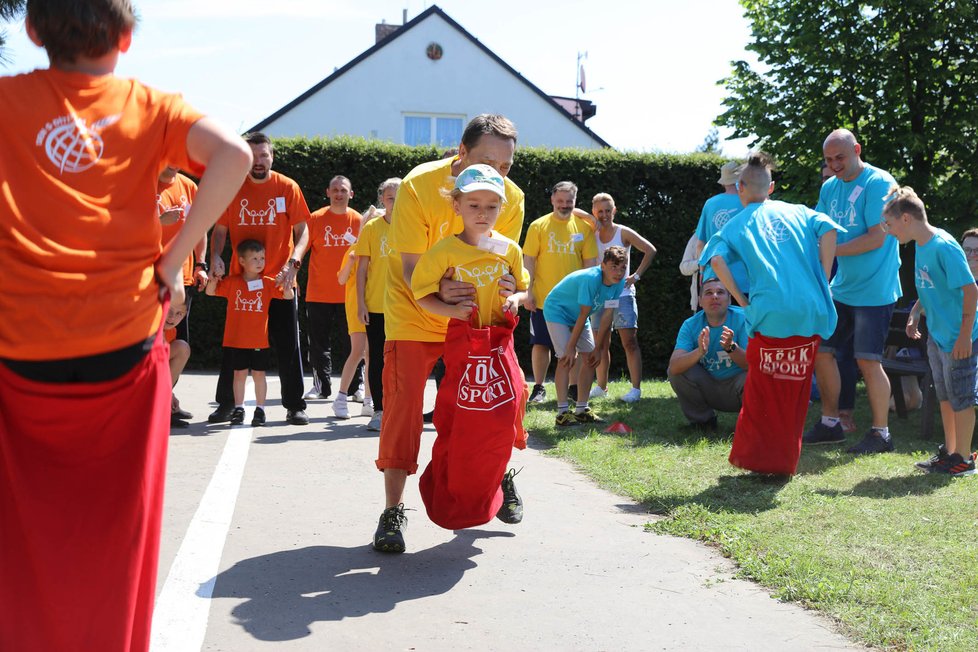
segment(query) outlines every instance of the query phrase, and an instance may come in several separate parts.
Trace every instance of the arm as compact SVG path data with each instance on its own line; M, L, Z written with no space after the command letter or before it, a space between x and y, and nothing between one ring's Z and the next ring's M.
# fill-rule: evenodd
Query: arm
M309 243L309 235L307 225L304 221L293 225L293 238L294 244L292 256L290 258L301 262ZM278 272L275 278L277 287L293 286L299 269L288 263Z
M369 314L366 307L365 292L370 257L361 255L358 258L356 282L356 290L358 306L357 313L359 320L365 325L369 324Z
M204 287L208 281L208 274L203 268L199 268L195 265L202 263L206 260L207 242L206 232L194 249L194 256L195 264L194 271L195 285L199 287Z
M742 307L747 307L748 303L746 298L735 281L724 259L720 256L715 256L710 259L710 264L717 277L718 277L730 293Z
M971 356L972 350L972 340L971 336L974 325L976 313L976 304L978 304L978 286L973 282L962 287L963 293L963 307L961 323L958 337L952 350L952 359L965 359Z
M830 279L833 261L836 255L838 250L836 246L837 238L837 233L833 228L824 233L819 239L819 257L826 279Z
M734 338L734 331L727 326L723 326L719 343L721 347L735 364L742 369L747 370L746 351L739 346Z
M211 275L221 278L226 274L225 264L222 257L222 253L226 243L228 228L220 224L216 224L213 229L211 235L211 261L210 265L211 269Z
M670 358L667 370L667 374L671 376L681 375L698 363L707 352L709 344L709 328L704 326L697 339L697 348L691 351L678 348L674 350Z
M597 222L594 216L586 211L582 209L575 207L572 211L573 215L577 216L587 222L592 229L596 231L597 229Z
M694 236L695 240L695 248L697 259L701 256L706 244L703 240L701 240L697 237Z
M596 345L594 350L588 354L586 361L589 367L596 368L602 359L610 344L610 333L614 310L606 307L603 311L598 331L595 335L595 339Z
M520 292L516 292L507 297L502 308L503 312L511 314L515 316L518 312L519 306L525 302L528 293L525 291Z
M282 294L284 299L289 300L293 299L295 296L295 291L292 285L289 285L283 288Z
M211 275L209 279L205 288L205 294L209 296L215 296L218 283L220 279L215 275Z
M159 217L161 225L166 226L175 224L183 215L183 210L180 206L176 208L172 208L161 213Z
M625 280L625 287L631 287L646 271L657 254L657 250L650 242L633 230L627 227L622 227L623 231L623 243L627 246L633 247L643 252L643 258L636 271Z
M535 312L538 308L533 297L533 293L532 289L535 281L535 271L536 257L523 254L523 264L525 269L529 275L529 282L526 292L527 296L524 302L524 305L528 311Z
M905 330L908 337L914 340L919 340L922 336L919 330L920 317L923 311L920 301L916 300L908 316Z
M356 257L354 250L351 248L345 256L344 258L344 262L337 274L338 283L345 286L350 277Z
M579 315L571 332L564 357L560 359L558 364L562 364L571 369L575 363L577 358L577 353L576 346L587 322L591 309L591 305L581 305Z
M880 248L884 244L886 237L886 233L882 224L876 224L868 229L866 233L838 246L836 250L836 255L841 256L852 256L857 255Z
M468 320L473 310L477 308L475 302L470 300L455 304L449 304L440 300L436 294L430 294L419 299L418 303L422 308L431 313L445 317L463 320Z

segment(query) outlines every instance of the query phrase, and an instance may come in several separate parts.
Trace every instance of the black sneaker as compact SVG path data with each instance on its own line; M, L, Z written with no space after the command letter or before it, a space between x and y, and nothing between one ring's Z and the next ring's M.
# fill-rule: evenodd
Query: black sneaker
M567 398L569 403L576 403L578 396L578 389L576 384L572 385L569 385L567 389Z
M242 425L244 421L245 416L245 412L243 407L235 407L232 411L229 421L231 426L238 425Z
M189 420L193 418L193 415L187 411L182 409L180 409L172 413L177 416L177 418L185 420Z
M178 417L177 413L171 413L170 424L170 428L186 428L190 425L188 422Z
M373 547L376 551L394 553L403 553L406 549L402 532L407 527L407 518L404 512L404 505L402 503L395 506L385 509L380 517L378 526L374 536Z
M543 403L546 399L546 390L542 384L534 384L529 397L528 402L533 403Z
M818 420L813 428L803 434L802 441L803 445L812 445L835 444L842 443L846 440L843 426L841 421L830 427Z
M207 419L209 423L220 423L229 421L232 416L234 405L230 406L220 406L213 412L209 415Z
M705 422L692 422L679 426L679 430L683 432L701 432L716 433L718 430L718 423L716 415L715 415Z
M507 524L517 524L521 522L523 517L523 502L515 486L513 479L519 472L511 468L504 476L501 482L501 486L503 494L503 502L495 517Z
M887 452L891 452L895 449L891 438L885 439L876 431L871 428L867 432L861 441L847 449L847 452L853 454L870 454Z
M309 424L309 419L305 411L300 409L300 410L288 410L286 420L288 424L301 426Z
M928 470L931 473L949 475L953 477L961 477L970 475L974 475L976 471L975 462L971 455L966 461L958 452L947 456Z
M928 471L948 457L946 446L942 443L938 448L936 454L927 460L922 462L916 462L915 467L924 471Z
M256 407L254 411L253 418L251 422L251 427L258 427L266 425L266 416L264 411L262 407Z

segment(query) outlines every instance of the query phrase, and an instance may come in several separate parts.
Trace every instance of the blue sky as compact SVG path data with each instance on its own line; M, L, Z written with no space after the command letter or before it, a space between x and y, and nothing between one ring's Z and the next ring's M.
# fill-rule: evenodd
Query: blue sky
M464 0L440 0L439 7L535 85L551 95L574 96L577 52L586 52L587 93L581 96L596 103L599 112L587 125L616 148L637 151L689 152L702 142L721 108L724 91L716 82L729 74L732 59L755 60L743 50L751 35L737 0L606 0L602 2L574 0L498 0L492 4ZM141 19L131 51L121 59L118 74L135 77L164 90L181 92L194 106L239 130L252 126L374 44L374 23L399 23L406 8L409 21L434 3L417 0L367 0L358 3L312 0L134 0ZM20 24L7 26L9 62L0 72L7 75L47 65L43 52L29 43ZM737 156L747 150L744 140L724 143L725 153ZM364 89L362 100L383 91L383 82Z

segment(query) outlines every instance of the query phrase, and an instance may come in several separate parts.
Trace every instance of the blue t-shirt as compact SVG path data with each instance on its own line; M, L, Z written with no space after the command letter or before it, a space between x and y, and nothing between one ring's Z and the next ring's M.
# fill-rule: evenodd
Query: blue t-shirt
M730 306L724 323L720 326L710 328L710 339L707 353L698 362L716 379L727 379L746 371L735 364L728 354L719 345L723 325L734 331L734 340L742 349L746 349L748 342L745 311L736 306ZM704 311L700 310L694 315L686 320L681 327L677 336L676 349L692 351L698 348L699 333L709 325Z
M836 327L837 315L819 259L819 237L830 229L845 230L827 216L800 205L769 200L762 203L750 204L707 244L699 261L702 266L714 256L721 256L728 265L735 260L743 261L747 268L752 290L745 311L750 336L757 332L769 337L780 338L817 335L827 339Z
M580 305L591 305L589 316L605 307L605 302L619 297L624 286L624 278L619 282L609 286L604 284L601 266L595 266L573 272L562 279L548 294L544 303L544 316L546 321L564 324L571 327L575 325L580 312Z
M865 168L855 180L846 182L834 177L826 181L821 188L816 210L827 215L846 229L847 233L840 233L837 243L842 244L865 234L869 229L883 221L882 212L886 195L897 185L891 174L865 163ZM837 256L838 269L831 283L832 296L835 300L850 306L880 306L894 303L902 294L899 277L900 258L896 238L886 238L880 248L854 256Z
M744 209L738 194L722 193L712 197L705 202L696 229L696 237L705 244L734 217ZM728 266L733 277L741 291L745 293L749 293L749 282L746 270L742 263L735 263ZM703 281L716 276L712 269L707 265L703 275Z
M963 286L975 283L962 248L951 235L942 229L938 230L925 245L915 245L915 283L920 301L926 313L926 322L930 334L942 351L951 352L960 330L963 311ZM971 332L972 342L978 337L978 319Z

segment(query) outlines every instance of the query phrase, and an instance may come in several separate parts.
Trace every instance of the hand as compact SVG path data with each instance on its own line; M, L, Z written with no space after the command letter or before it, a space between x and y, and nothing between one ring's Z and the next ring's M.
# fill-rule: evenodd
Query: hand
M470 319L472 311L478 308L474 301L469 300L465 300L462 302L452 306L452 317L463 321L467 321Z
M504 297L508 297L516 291L516 279L512 274L508 273L501 276L498 280L499 294Z
M558 365L562 365L568 369L572 369L576 363L578 354L575 347L567 351L563 357L558 360Z
M457 304L467 300L474 301L476 297L476 291L473 284L465 282L453 280L455 271L453 267L446 270L439 284L438 298L445 303L450 304Z
M631 287L636 283L638 279L636 277L634 273L626 278L624 285L626 289Z
M701 357L706 355L709 349L710 333L709 327L704 327L700 333L698 339L698 350Z
M225 265L223 259L219 256L215 256L212 262L211 267L211 273L213 277L219 279L223 279L226 273Z
M370 320L369 317L369 313L365 305L361 303L358 303L358 307L357 316L360 322L364 325L369 325Z
M596 368L599 364L603 356L604 350L600 348L596 348L596 349L586 354L585 355L585 363L588 367L592 368Z
M296 274L298 270L289 263L287 263L276 276L275 279L276 287L280 288L293 287Z
M912 313L908 317L905 332L910 339L919 340L922 336L918 328L918 323Z
M733 339L734 333L729 327L723 325L719 343L719 345L725 350L731 347L733 343Z
M532 292L528 291L526 298L523 303L524 307L529 311L534 312L538 309Z
M952 359L958 360L970 358L972 352L972 342L970 336L970 332L964 332L959 335L952 350Z
M196 268L194 276L194 285L199 288L205 287L209 279L208 274L201 268Z
M174 224L183 218L183 208L178 207L167 210L160 214L160 223L165 226Z
M159 259L156 265L156 274L160 283L159 296L162 301L168 292L171 304L183 304L185 300L185 289L183 283L183 276L182 265L174 265L166 262L166 257Z
M502 307L502 311L510 314L515 317L518 313L520 303L518 295L511 295L505 299Z

